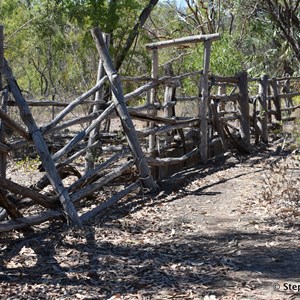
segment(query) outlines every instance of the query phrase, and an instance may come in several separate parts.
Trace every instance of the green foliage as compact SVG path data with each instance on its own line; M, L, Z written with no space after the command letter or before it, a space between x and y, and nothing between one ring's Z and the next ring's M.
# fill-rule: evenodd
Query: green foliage
M85 90L96 81L98 55L90 33L91 27L98 26L104 31L111 34L111 43L110 52L113 58L118 55L127 38L129 32L136 22L143 8L148 4L150 0L1 0L0 5L1 23L5 24L5 55L12 63L13 70L22 89L32 92L35 96L47 97L53 95L63 98L68 98ZM176 8L175 1L160 1L141 31L119 72L132 75L150 74L151 55L145 49L145 43L202 33L221 32L222 40L212 43L211 72L219 75L230 76L246 68L252 77L264 73L273 76L296 72L297 58L289 42L282 38L282 32L272 17L272 13L266 9L265 3L252 0L218 1L202 1L184 0L191 5ZM172 60L175 74L202 69L203 45L199 44L186 48L170 48L160 51L160 65ZM187 83L187 89L195 89L196 82ZM288 8L281 5L288 2L279 2L284 13ZM299 28L293 28L295 35L299 37ZM299 10L294 10L296 17L300 15ZM295 1L290 2L295 6Z
M27 156L21 160L17 161L16 164L17 167L27 173L30 173L36 171L41 163L41 162L38 157L34 159Z
M113 57L117 54L120 47L126 40L128 32L136 21L141 9L145 2L128 0L90 0L86 1L76 0L35 0L29 1L3 0L0 5L1 21L5 26L5 57L12 62L13 70L22 89L32 92L35 96L47 97L53 95L57 95L61 98L67 98L71 95L81 93L96 81L98 55L89 30L95 26L99 26L105 32L110 33L112 37L111 48L111 53Z

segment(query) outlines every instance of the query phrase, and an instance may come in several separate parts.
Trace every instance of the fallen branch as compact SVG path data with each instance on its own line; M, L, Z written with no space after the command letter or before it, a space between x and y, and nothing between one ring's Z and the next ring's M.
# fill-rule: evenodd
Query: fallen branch
M115 204L122 198L140 187L140 183L138 182L136 182L131 184L121 191L112 196L111 198L106 201L102 203L97 207L86 213L81 216L80 219L83 221L81 222L86 222L97 215L110 207Z

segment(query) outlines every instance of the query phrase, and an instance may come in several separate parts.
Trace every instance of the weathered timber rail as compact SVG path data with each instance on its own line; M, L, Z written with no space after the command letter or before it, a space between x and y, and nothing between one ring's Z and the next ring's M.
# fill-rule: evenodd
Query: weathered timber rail
M266 74L259 78L250 78L245 71L231 77L210 75L209 68L211 43L220 38L218 34L189 37L149 44L145 47L152 52L152 69L151 76L130 77L119 76L115 70L107 50L108 37L95 27L92 32L100 58L96 85L72 101L26 100L18 86L11 70L3 55L3 27L0 25L0 87L1 93L0 124L0 206L2 210L0 217L0 232L21 229L55 219L63 219L79 226L129 194L137 191L156 192L159 188L160 181L186 166L198 163L204 164L215 157L223 156L227 151L251 152L256 143L269 143L269 127L274 126L280 127L286 121L295 119L293 112L300 108L292 100L300 94L300 77L269 78ZM189 43L204 43L203 69L184 74L175 74L171 63L165 64L162 71L159 65L159 49ZM7 178L7 155L30 147L41 160L41 175L32 186L24 186ZM40 108L55 107L57 112L49 122L44 121L39 124L32 110ZM107 186L117 185L122 186L104 200L98 200L96 196L91 196L102 191ZM194 83L194 94L188 95L182 92L185 80L192 78ZM24 215L23 208L38 208L39 213L28 216ZM92 200L94 207L81 213L80 207ZM109 98L104 99L104 86L108 83L112 92ZM67 129L69 137L58 142L58 138ZM90 108L88 113L78 108L83 104ZM13 138L6 136L7 128L14 133ZM15 120L16 110L23 120ZM77 162L84 160L84 168ZM50 147L54 137L55 147ZM74 117L76 109L81 112ZM2 81L7 81L3 89Z

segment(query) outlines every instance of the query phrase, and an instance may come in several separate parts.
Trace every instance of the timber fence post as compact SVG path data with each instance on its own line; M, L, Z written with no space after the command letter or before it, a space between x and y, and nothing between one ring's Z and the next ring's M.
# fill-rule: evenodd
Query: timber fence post
M267 103L268 85L268 75L262 75L261 78L259 88L260 100L261 98L260 105L260 110L261 126L262 136L262 140L264 143L268 143L268 107Z
M199 106L200 126L200 155L202 163L206 163L208 158L208 112L209 90L208 84L209 74L210 57L211 47L211 40L206 40L204 43L203 69L203 74L201 77L201 97Z
M103 39L101 30L97 27L91 30L92 35L95 42L99 55L103 62L103 66L111 84L112 91L113 95L113 102L118 115L119 115L129 146L135 159L136 166L140 174L140 178L144 186L154 192L158 190L158 187L151 174L150 168L147 163L143 152L139 142L135 128L127 108L124 98L123 90L121 82L116 70L114 67Z
M158 79L159 76L158 71L158 65L159 59L158 54L158 50L157 48L153 48L152 51L152 60L151 75L153 79ZM154 134L149 136L149 153L153 154L156 146L156 138ZM155 87L151 89L150 96L150 104L155 104L157 97L157 87ZM153 128L155 124L153 123L155 122L150 122L150 128Z
M249 116L250 110L249 104L248 87L248 75L246 71L242 71L242 72L238 74L238 82L239 92L238 103L238 107L240 114L240 132L241 138L244 144L245 149L247 149L247 151L250 151L250 114Z

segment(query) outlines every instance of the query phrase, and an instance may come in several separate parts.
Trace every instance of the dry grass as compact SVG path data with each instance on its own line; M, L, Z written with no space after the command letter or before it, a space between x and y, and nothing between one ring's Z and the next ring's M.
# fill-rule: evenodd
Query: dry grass
M300 154L295 154L278 162L268 166L262 177L263 184L263 188L259 195L259 199L261 203L271 215L272 219L277 221L282 222L286 225L300 225Z

